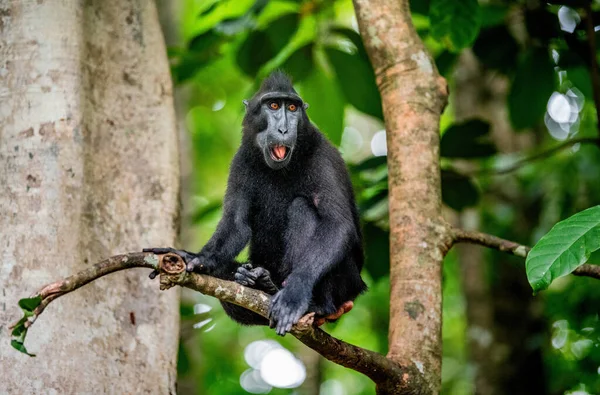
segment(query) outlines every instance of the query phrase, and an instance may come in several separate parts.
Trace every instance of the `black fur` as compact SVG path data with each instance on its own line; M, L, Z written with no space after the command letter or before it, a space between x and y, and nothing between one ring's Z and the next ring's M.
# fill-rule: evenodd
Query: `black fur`
M188 270L207 271L212 275L244 284L272 293L278 290L272 301L270 314L271 324L277 327L277 332L282 335L307 312L312 311L321 316L332 314L346 301L354 300L366 287L360 276L363 263L362 237L351 182L344 162L339 153L309 120L303 106L299 107L297 135L290 159L285 167L274 170L266 164L261 147L256 141L256 135L267 128L269 119L259 98L267 92L282 92L296 94L289 79L282 73L276 72L264 81L259 91L247 105L247 112L243 122L243 141L232 162L224 204L224 214L214 235L198 255L186 256ZM268 320L238 306L223 303L226 312L235 320L243 324L267 324ZM251 266L241 267L233 260L249 241Z

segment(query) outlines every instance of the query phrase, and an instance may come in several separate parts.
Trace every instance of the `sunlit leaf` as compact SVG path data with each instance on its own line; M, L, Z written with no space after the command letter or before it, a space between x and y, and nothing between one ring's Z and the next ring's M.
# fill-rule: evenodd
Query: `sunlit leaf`
M455 210L460 211L465 208L475 206L479 200L479 191L470 178L450 170L442 170L441 176L442 178L442 201L447 205Z
M331 33L338 34L349 40L353 44L356 49L356 53L360 56L368 59L367 53L363 43L362 38L359 33L352 29L344 27L334 27L330 29Z
M222 206L222 202L217 201L206 204L194 212L191 216L191 223L198 223L205 219L208 216L218 211Z
M373 70L368 60L356 54L350 54L334 48L326 48L325 51L329 60L335 70L339 84L347 101L360 111L378 118L382 118L381 98L376 84Z
M11 339L11 346L21 352L30 356L30 357L34 357L37 355L29 353L23 343L13 339L12 341Z
M526 258L526 271L529 282L535 292L546 289L555 279L569 274L588 260L593 251L600 250L600 206L595 206L574 215L558 223L545 235L539 241L532 249Z
M515 129L522 129L532 127L539 123L542 119L545 112L548 100L555 88L555 78L554 67L545 49L531 49L520 61L511 88L508 98L508 105L511 122Z
M495 147L489 136L490 126L488 123L477 119L473 119L462 123L452 125L447 129L442 137L440 144L440 156L450 158L476 158L487 157L493 155L497 152Z
M31 312L40 305L42 301L42 297L40 296L34 296L36 297L20 299L17 304L25 311Z
M429 12L431 28L431 34L434 39L445 44L450 50L457 51L471 45L477 36L480 25L480 8L477 0L431 0Z

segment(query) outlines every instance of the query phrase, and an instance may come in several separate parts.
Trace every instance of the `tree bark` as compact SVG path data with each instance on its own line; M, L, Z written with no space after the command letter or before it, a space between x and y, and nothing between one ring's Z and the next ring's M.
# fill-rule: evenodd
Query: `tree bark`
M420 373L424 386L418 390L423 393L439 393L441 382L441 324L442 310L441 263L451 241L445 223L441 218L441 194L439 160L439 119L447 100L447 86L412 25L408 0L391 2L382 0L354 0L360 31L376 75L376 80L381 94L386 127L388 152L391 255L391 303L388 357L403 366L411 367Z
M3 390L15 394L54 391L58 393L175 393L178 328L178 291L161 292L148 281L139 281L139 273L128 273L95 281L54 307L28 335L29 352L41 351L35 360L9 348L9 320L18 314L17 300L23 297L23 292L82 269L80 262L93 262L116 253L156 245L173 245L177 235L179 176L177 142L171 83L165 48L153 2L107 0L94 2L0 0L0 167L0 244L3 252L0 274L3 313L0 317L0 373Z

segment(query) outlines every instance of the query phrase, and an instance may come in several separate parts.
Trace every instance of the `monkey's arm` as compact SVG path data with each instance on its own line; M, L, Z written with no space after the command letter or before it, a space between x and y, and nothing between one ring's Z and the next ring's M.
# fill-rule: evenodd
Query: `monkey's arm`
M202 273L208 273L218 277L225 271L235 271L235 267L232 267L232 263L249 241L251 234L249 223L250 193L244 182L247 179L244 166L236 155L232 163L224 200L223 215L214 234L198 254L190 253L186 251L172 249L158 248L147 249L143 251L158 253L172 252L178 254L185 260L187 271L194 271Z

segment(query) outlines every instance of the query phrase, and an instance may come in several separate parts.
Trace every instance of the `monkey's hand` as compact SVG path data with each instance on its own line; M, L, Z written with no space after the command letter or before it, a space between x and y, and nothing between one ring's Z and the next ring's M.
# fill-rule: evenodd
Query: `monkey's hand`
M271 278L270 273L268 270L261 267L254 267L249 262L238 267L237 271L234 276L235 281L240 284L246 286L263 291L271 295L275 294L280 290L273 282Z
M179 250L171 248L145 248L142 252L150 252L156 254L163 254L172 253L178 255L183 259L186 264L186 271L191 272L195 272L201 274L209 274L211 270L215 267L214 260L205 258L202 254L196 254L183 250Z
M283 336L291 330L292 326L298 322L301 317L305 314L309 306L310 298L310 293L303 290L299 286L298 290L288 284L273 297L269 312L270 327L275 328L278 335Z

